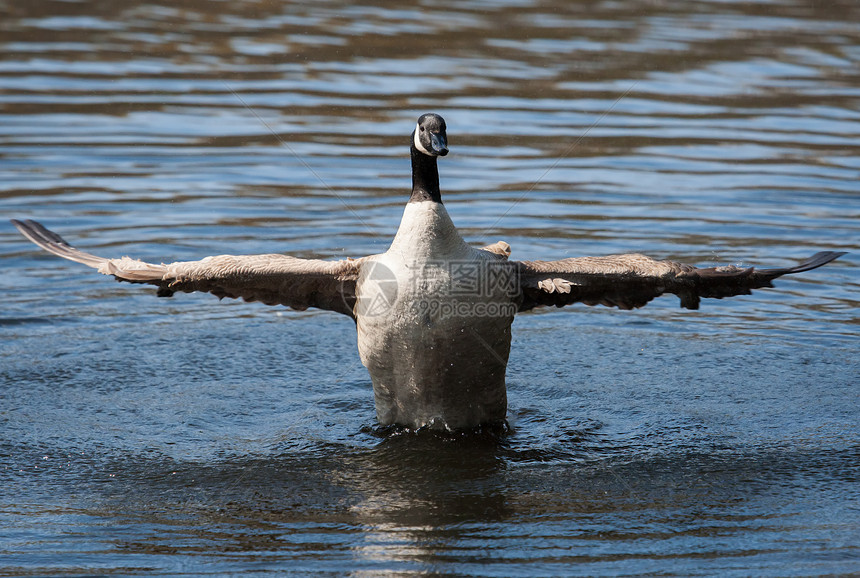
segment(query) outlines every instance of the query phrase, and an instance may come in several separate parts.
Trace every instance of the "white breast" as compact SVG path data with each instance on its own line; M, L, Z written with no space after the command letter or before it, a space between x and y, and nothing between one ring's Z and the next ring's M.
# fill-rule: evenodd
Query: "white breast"
M486 284L487 268L500 262L495 258L467 245L456 230L443 205L430 201L408 204L398 232L389 250L363 266L357 285L356 311L359 353L373 380L378 418L382 424L397 423L420 427L463 428L489 421L503 421L506 406L504 375L510 344L510 327L516 310L508 290Z

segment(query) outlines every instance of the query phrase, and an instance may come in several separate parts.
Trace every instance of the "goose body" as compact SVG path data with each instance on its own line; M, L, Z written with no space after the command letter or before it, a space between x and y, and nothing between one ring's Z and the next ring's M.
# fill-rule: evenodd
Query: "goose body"
M767 269L728 267L700 268L670 261L660 261L638 254L572 258L555 261L509 261L510 248L504 241L477 250L463 241L440 198L437 158L448 153L445 121L436 114L422 114L410 140L413 187L398 230L389 249L383 254L340 261L306 260L279 254L242 256L220 255L198 261L152 264L128 258L108 259L80 251L35 221L12 221L22 234L42 248L58 256L85 264L122 281L157 285L159 296L170 296L177 292L207 291L216 295L302 309L315 307L349 315L356 323L359 354L372 379L378 422L412 427L453 430L503 422L507 413L505 375L511 342L511 326L516 313L542 306L564 306L578 302L629 309L643 306L662 293L677 294L683 308L698 309L701 298L720 298L750 293L753 289L772 286L772 279L817 268L845 254L840 252L820 252L794 267Z
M511 343L510 330L517 308L505 287L498 285L482 289L477 286L487 268L500 262L498 255L471 247L461 238L442 203L426 200L407 204L399 231L387 253L370 258L358 278L356 314L359 353L372 378L378 420L384 424L459 429L483 423L504 421L506 409L505 371Z

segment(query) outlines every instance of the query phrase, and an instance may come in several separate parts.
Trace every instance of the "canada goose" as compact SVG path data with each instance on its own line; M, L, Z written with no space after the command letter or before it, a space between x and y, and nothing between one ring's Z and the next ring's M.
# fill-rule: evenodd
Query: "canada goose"
M378 422L410 427L452 430L505 421L506 409L505 373L511 342L511 325L516 313L551 304L559 307L577 302L629 309L640 307L665 292L679 296L681 308L698 309L701 298L720 298L750 293L752 289L770 286L778 276L812 270L840 257L843 252L820 252L795 267L767 269L727 267L703 268L631 254L546 261L509 261L510 247L503 241L477 250L465 242L450 219L440 195L437 157L448 154L445 120L437 114L423 114L411 136L412 192L391 247L383 254L338 261L302 259L279 254L244 256L210 256L199 261L152 264L129 258L108 259L81 252L35 221L12 221L22 234L49 253L87 265L120 281L157 285L159 296L197 291L302 310L311 306L348 315L356 322L359 354L372 379Z

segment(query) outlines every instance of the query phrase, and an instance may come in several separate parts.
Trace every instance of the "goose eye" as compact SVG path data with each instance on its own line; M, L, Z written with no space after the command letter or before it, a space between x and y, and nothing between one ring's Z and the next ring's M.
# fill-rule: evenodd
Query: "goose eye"
M422 126L419 127L420 131L420 132L424 132L425 128Z

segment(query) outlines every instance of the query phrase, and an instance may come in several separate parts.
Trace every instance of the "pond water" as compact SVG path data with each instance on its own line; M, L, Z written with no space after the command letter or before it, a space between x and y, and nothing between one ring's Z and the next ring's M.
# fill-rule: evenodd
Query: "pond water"
M291 311L191 294L156 300L152 288L118 284L81 266L40 253L7 223L0 227L0 575L295 573L320 576L803 575L845 574L860 571L860 277L860 6L855 2L462 1L407 7L399 3L119 2L0 2L0 217L39 219L81 248L109 256L129 255L158 262L197 259L210 254L283 252L302 257L340 258L384 252L397 227L409 188L408 136L419 113L435 111L447 118L452 154L440 161L443 198L466 239L476 244L507 240L519 260L634 251L693 263L784 266L824 249L851 253L822 269L776 282L778 287L684 311L668 296L634 312L579 306L518 316L508 373L510 431L446 437L378 429L369 377L358 358L352 321L332 313Z

